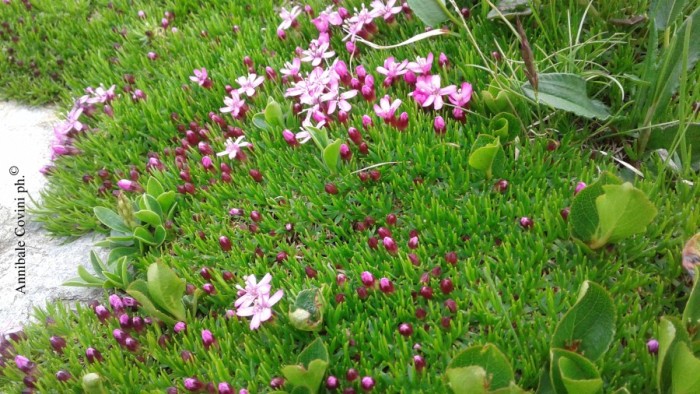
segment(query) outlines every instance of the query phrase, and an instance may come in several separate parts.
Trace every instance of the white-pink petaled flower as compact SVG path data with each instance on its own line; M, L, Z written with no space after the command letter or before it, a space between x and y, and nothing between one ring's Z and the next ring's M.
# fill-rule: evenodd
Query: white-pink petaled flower
M322 43L317 40L312 40L309 46L309 49L303 51L301 61L305 62L309 62L315 67L320 65L323 60L331 58L336 55L334 51L329 50L329 44L326 42Z
M234 306L237 308L245 308L251 306L255 301L258 298L262 295L269 295L271 288L270 282L272 278L271 274L267 273L258 283L255 275L249 275L244 278L246 284L245 289L239 285L235 285L238 290L239 298L235 301Z
M208 74L206 68L202 67L201 69L195 69L193 70L194 76L190 76L189 79L194 82L197 82L200 86L204 86L208 78Z
M223 113L231 113L233 118L238 118L242 116L245 111L246 104L244 99L242 99L237 91L232 90L229 97L224 98L224 103L226 106L219 109Z
M237 155L241 154L241 148L247 147L252 145L251 143L243 141L246 136L241 136L236 139L235 143L231 138L227 138L225 145L225 150L221 152L217 153L217 156L227 156L231 159L235 159Z
M408 63L406 67L410 71L417 75L425 75L429 74L431 70L434 57L430 52L426 58L417 57L416 61Z
M449 95L448 100L454 105L460 107L466 107L470 101L473 91L472 85L464 81L459 89Z
M264 81L264 77L253 74L248 74L248 77L242 76L236 79L236 82L241 86L238 90L238 94L246 94L249 98L255 95L256 88L261 85Z
M109 89L105 89L102 83L97 89L87 88L86 91L92 96L86 100L87 103L92 104L96 104L98 103L103 104L111 102L116 96L115 91L116 85L112 85Z
M262 323L268 320L272 317L272 306L279 302L284 295L283 290L279 290L271 296L268 294L261 295L252 306L241 308L239 308L236 314L243 317L252 316L250 327L251 330L255 330L259 328Z
M380 100L380 105L374 104L374 110L377 116L381 118L387 122L390 122L394 119L396 111L402 102L399 98L391 102L390 96L386 95Z
M396 62L394 57L389 57L384 61L384 65L376 68L377 72L383 75L385 75L387 80L393 81L397 77L403 75L408 71L406 68L408 64L407 59L400 63Z
M433 106L435 110L441 109L444 103L442 97L442 96L452 94L456 92L456 86L452 85L442 88L441 87L441 79L439 75L427 75L418 77L414 91L408 95L411 96L423 107L428 107Z
M392 21L395 15L401 13L402 9L402 5L395 6L397 0L389 0L385 3L380 0L374 0L370 5L372 8L372 14L376 17L382 17L386 21Z
M289 12L285 7L281 8L279 15L283 22L279 25L278 30L286 30L296 24L296 19L301 13L301 8L298 6L294 6Z
M325 94L321 98L323 102L326 102L328 107L327 112L329 115L335 112L336 108L340 108L340 110L346 112L350 112L352 106L347 100L353 98L358 94L357 90L350 90L340 93L337 89Z
M303 130L295 134L295 140L301 144L305 144L307 142L312 138L310 133L307 130Z
M346 21L344 28L348 34L348 35L343 38L343 41L347 40L354 41L356 36L361 33L366 26L372 24L373 20L376 16L362 4L360 10L355 9L356 13L355 15L348 19Z
M298 77L301 69L301 60L298 58L293 58L292 63L286 62L283 68L280 69L281 75L294 78Z

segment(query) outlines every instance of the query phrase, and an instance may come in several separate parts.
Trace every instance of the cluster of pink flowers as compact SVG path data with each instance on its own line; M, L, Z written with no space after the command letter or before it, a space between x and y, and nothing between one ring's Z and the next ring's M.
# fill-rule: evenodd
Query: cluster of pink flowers
M227 92L229 93L229 97L225 97L224 100L225 107L220 108L221 113L230 113L234 119L242 119L248 110L248 107L243 96L253 97L256 93L256 89L264 83L264 77L258 75L250 72L247 76L241 76L236 79L236 83L240 86L238 89L234 89L227 86Z
M54 137L51 143L52 154L51 159L55 160L58 156L73 155L80 152L73 144L75 137L79 134L87 130L87 126L79 120L83 115L89 118L95 115L98 108L97 106L101 105L104 112L109 116L113 116L113 111L110 104L112 100L116 97L115 90L116 86L112 85L109 89L101 85L97 88L87 87L85 90L86 94L76 100L72 108L66 115L65 120L55 125L53 129ZM41 172L45 174L51 173L52 165L42 167Z
M268 320L272 317L272 308L276 303L280 301L284 294L283 290L279 290L270 297L271 286L270 284L272 277L268 272L258 283L254 275L245 276L245 289L237 284L238 294L239 298L235 301L234 305L237 310L236 315L244 317L253 316L250 325L250 330L258 329L262 323Z

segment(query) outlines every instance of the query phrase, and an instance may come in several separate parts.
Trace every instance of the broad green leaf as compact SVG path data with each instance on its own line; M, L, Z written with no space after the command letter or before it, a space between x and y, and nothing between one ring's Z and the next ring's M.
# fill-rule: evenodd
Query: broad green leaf
M167 191L157 196L157 201L160 205L163 211L168 213L175 202L176 198L176 193L173 191Z
M604 194L596 198L596 206L599 216L599 226L589 244L594 249L599 248L610 242L616 242L637 233L643 232L656 215L657 211L653 204L641 190L635 188L630 182L619 185L603 185Z
M167 235L167 231L165 229L162 225L159 225L155 227L154 236L154 240L156 244L157 245L161 245L165 240Z
M495 87L490 87L489 90L481 91L480 96L481 100L486 104L487 109L494 113L502 113L510 109L510 105L509 101L511 101L510 93L505 90L496 91Z
M659 55L660 65L651 75L653 79L649 81L653 88L646 94L652 101L646 106L647 110L644 120L645 125L651 124L661 117L665 116L669 103L673 101L671 97L678 88L683 67L683 61L686 61L687 72L691 71L700 57L700 38L700 7L698 7L684 22L674 35L669 46ZM689 46L685 48L686 33L690 36Z
M309 133L312 139L318 148L323 152L326 147L330 144L330 141L327 133L325 129L321 129L314 127L307 127L305 130Z
M604 288L597 284L586 280L581 287L577 302L562 318L556 328L551 341L551 347L570 350L582 355L592 361L596 361L605 353L613 339L615 328L615 310L611 297Z
M670 392L672 383L673 362L676 349L678 344L683 343L688 344L690 341L687 331L681 321L674 317L665 316L661 318L659 325L659 347L657 365L657 385L659 392L664 393Z
M154 177L150 177L147 183L147 187L146 190L148 194L155 197L160 196L165 191L163 187L159 181L155 178Z
M511 382L511 385L508 387L490 391L489 394L525 394L529 393L529 392L516 385L514 382Z
M155 241L152 234L145 228L141 226L140 226L135 229L134 230L134 237L140 241L146 244L151 245L156 245Z
M155 227L162 224L161 217L152 211L148 210L141 210L134 213L134 216L140 220Z
M160 320L169 325L174 325L177 321L170 316L160 311L151 300L148 290L148 286L146 282L142 280L136 280L130 284L126 291L130 295L139 302L142 309L152 316Z
M572 203L569 218L570 227L572 236L582 241L586 242L590 241L593 237L599 224L599 217L596 205L596 199L603 194L603 190L602 186L608 184L622 184L621 180L608 172L603 172L597 181L585 188L576 195Z
M287 365L282 368L282 373L288 381L291 384L296 387L306 387L313 393L318 392L320 386L328 364L328 362L318 359L314 359L309 364L308 369L305 368L299 365Z
M447 369L448 373L452 369L473 366L478 366L484 369L490 381L489 389L494 390L510 386L510 384L514 379L514 374L511 366L505 355L493 344L486 344L486 345L470 347L462 351L449 362Z
M505 167L505 154L498 138L488 135L480 134L472 147L468 162L470 166L478 170L485 172L487 179L497 176L502 172Z
M540 374L539 381L536 393L539 394L556 394L556 393L552 384L549 365L547 365L541 369Z
M694 356L687 343L681 342L676 345L673 351L672 358L671 376L672 382L671 386L673 394L691 394L700 393L700 359Z
M161 262L157 262L150 265L147 272L148 283L148 292L154 304L177 319L181 321L185 320L186 314L185 308L182 302L182 298L185 292L186 283L184 279L179 278L171 268Z
M299 355L297 361L300 364L305 368L309 368L309 364L314 360L317 359L324 361L329 362L329 355L325 345L321 339L322 338L317 338L309 344Z
M325 147L323 151L323 157L325 163L331 171L331 173L337 173L338 164L340 157L340 148L342 144L342 140L337 138L334 142Z
M270 127L279 129L279 132L285 128L284 119L284 115L281 108L280 104L273 100L267 104L267 106L264 112L265 120Z
M548 73L538 75L539 81L537 95L529 82L523 85L522 89L525 95L532 100L549 106L553 108L571 112L577 115L588 118L596 118L600 120L606 120L610 115L608 108L599 101L590 99L587 94L586 87L586 81L580 75L565 73Z
M108 270L107 266L105 265L97 254L94 250L90 250L90 261L93 268L96 274L99 276L103 271Z
M98 220L105 225L110 228L120 232L126 233L130 233L131 229L126 225L121 217L115 212L110 209L105 207L97 206L93 210Z
M425 24L432 27L435 27L448 20L450 16L444 0L408 0L408 5L418 18Z
M265 114L264 112L260 112L255 114L252 119L252 122L255 127L264 131L270 131L270 127L267 123L265 119Z
M315 394L315 392L312 392L309 388L302 386L295 386L290 393L291 394Z
M552 383L556 393L587 394L594 394L602 391L603 382L598 371L592 361L576 353L562 349L555 348L550 350L551 371L550 372Z
M163 215L163 211L162 208L155 197L147 194L144 194L142 197L144 203L147 210L149 210L153 212L160 217L164 216Z
M138 253L138 249L135 247L116 247L111 250L107 260L108 264L111 264L121 258L125 256L130 256L134 255Z
M700 287L698 284L700 281L696 278L700 278L700 267L696 265L694 269L695 274L695 278L691 292L684 310L682 320L684 324L697 327L700 322ZM697 338L698 334L697 332L693 339Z
M315 288L305 289L299 292L294 303L289 309L288 316L292 325L298 329L308 331L317 331L322 327L323 317L323 311L324 301L320 289Z
M78 265L78 269L77 267L79 277L84 281L88 283L91 283L102 286L103 281L89 273L85 268L84 266L80 265Z
M647 146L647 150L663 149L670 150L673 146L676 135L680 132L678 124L663 128L657 128L652 130ZM700 162L700 123L688 123L685 132L685 140L687 145L691 150L691 164L696 165Z
M501 112L492 118L489 123L489 128L491 133L500 139L501 138L507 142L517 136L521 129L520 121L512 114L507 112Z
M672 25L681 14L688 1L686 0L654 0L650 7L650 17L654 19L656 29L660 31L665 30Z
M495 19L500 17L499 13L507 19L512 19L518 16L526 16L532 14L532 10L530 9L528 0L500 0L496 6L497 10L492 9L487 15L487 19Z
M446 372L446 377L448 385L455 394L483 394L488 393L488 378L486 370L480 366L476 365L471 366L455 368L448 368Z

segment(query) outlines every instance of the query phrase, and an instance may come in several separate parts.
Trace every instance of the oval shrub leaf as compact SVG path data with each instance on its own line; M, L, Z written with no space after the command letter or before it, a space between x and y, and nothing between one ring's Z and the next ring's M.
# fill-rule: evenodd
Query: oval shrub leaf
M154 177L150 177L147 183L147 193L155 197L156 197L164 193L164 189L160 182L155 178Z
M178 277L175 272L162 262L158 262L150 265L147 272L148 283L148 292L154 304L180 321L185 320L185 309L182 300L185 290L185 280Z
M411 9L419 18L425 24L432 27L435 27L442 23L450 18L447 8L446 8L444 0L408 0L408 4Z
M488 386L487 373L483 368L477 365L472 366L456 368L449 368L446 373L446 378L449 386L455 394L484 394L488 392L486 387Z
M332 143L327 146L323 151L323 158L325 163L331 171L332 173L336 173L338 168L338 162L340 158L340 148L342 144L342 139L337 139Z
M598 180L580 191L575 197L572 203L569 218L570 227L572 236L584 242L589 242L593 237L599 225L599 217L596 205L596 199L603 194L603 190L602 186L608 184L622 184L621 180L608 172L603 172Z
M471 167L485 172L488 179L498 175L504 170L506 158L498 138L488 135L480 134L472 147L468 162Z
M561 349L551 349L551 376L553 387L557 393L561 393L594 394L602 391L603 382L594 364L588 359L576 353Z
M474 366L478 366L484 369L490 381L489 389L494 390L509 387L514 378L514 374L511 366L505 355L493 344L487 344L480 346L475 346L465 349L452 359L448 365L447 373L454 369Z
M602 186L604 193L596 198L596 206L599 217L599 224L593 239L589 242L592 249L599 248L610 242L615 242L646 230L646 226L656 217L657 210L645 194L627 182L621 185L606 185Z
M110 209L105 207L97 206L93 210L98 220L105 225L111 229L124 233L130 233L131 229L126 225L121 217L115 212Z
M538 86L537 95L529 82L522 86L523 93L532 100L556 109L567 111L586 118L596 118L600 120L604 120L610 117L609 110L604 104L597 100L593 100L588 97L586 89L586 82L580 75L565 73L538 74Z
M148 210L141 210L134 213L134 216L143 222L147 223L153 226L157 226L162 224L161 217L152 211Z
M605 353L613 339L615 328L615 311L611 297L604 288L597 284L586 280L580 290L578 301L562 318L556 328L552 338L551 347L565 349L581 354L592 361L596 361Z

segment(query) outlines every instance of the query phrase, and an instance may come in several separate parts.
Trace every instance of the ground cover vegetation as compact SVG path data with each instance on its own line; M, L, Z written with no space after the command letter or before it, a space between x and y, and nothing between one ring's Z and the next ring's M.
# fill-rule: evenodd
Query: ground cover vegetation
M697 386L697 295L691 278L698 253L693 236L697 231L698 107L698 9L692 1L552 1L357 1L285 3L270 1L90 1L6 0L0 9L0 95L29 103L56 102L66 116L55 128L54 158L43 170L50 183L33 215L58 236L75 236L95 231L108 235L81 265L67 285L105 288L104 297L74 310L56 302L36 311L37 322L2 338L0 388L9 392L377 392L626 392L692 392Z

